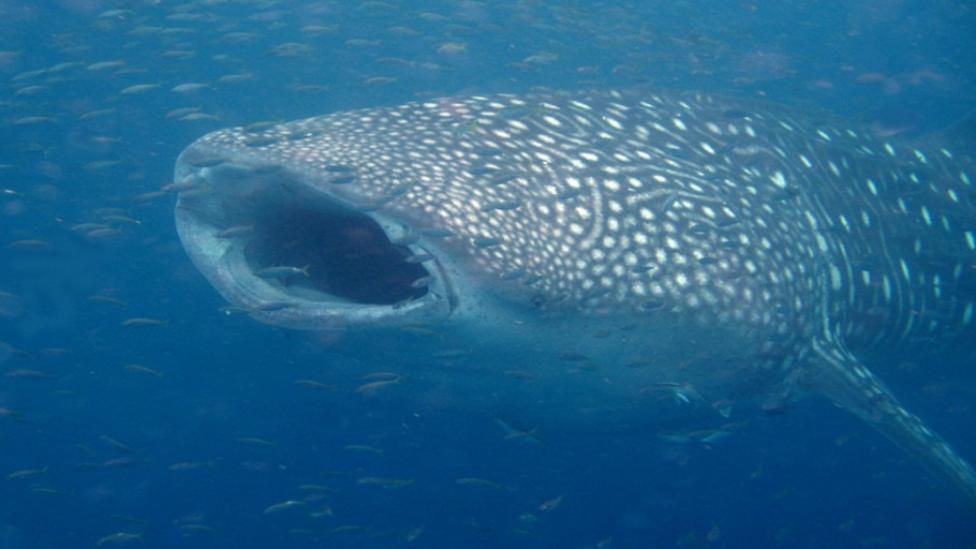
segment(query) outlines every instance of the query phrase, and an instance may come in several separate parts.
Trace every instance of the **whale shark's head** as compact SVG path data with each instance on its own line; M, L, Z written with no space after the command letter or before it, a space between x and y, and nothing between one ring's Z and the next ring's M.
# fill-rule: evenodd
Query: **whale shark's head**
M491 160L515 144L498 141L490 147L476 144L476 127L483 115L461 101L417 104L399 108L342 113L284 124L261 124L209 133L186 149L177 161L175 190L181 191L176 214L179 235L195 264L233 307L266 322L296 329L316 330L340 327L383 327L479 315L499 305L539 307L546 284L542 275L527 281L532 257L524 239L528 233L516 200L527 180L491 166ZM510 196L508 205L496 196ZM536 242L548 235L534 234Z

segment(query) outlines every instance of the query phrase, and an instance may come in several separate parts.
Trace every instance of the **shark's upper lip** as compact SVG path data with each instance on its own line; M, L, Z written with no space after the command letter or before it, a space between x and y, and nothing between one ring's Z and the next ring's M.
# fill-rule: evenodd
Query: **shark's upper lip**
M181 190L176 212L178 232L192 260L232 306L268 322L295 329L324 329L357 325L379 327L406 322L429 322L448 316L458 301L434 247L380 210L363 211L327 190L336 174L325 173L321 177L292 173L285 167L268 164L258 153L222 156L203 147L190 147L178 159L176 184Z

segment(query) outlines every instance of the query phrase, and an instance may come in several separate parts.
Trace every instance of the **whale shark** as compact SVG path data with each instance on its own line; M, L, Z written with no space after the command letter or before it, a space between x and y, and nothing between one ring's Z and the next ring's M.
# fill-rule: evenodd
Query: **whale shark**
M584 425L648 425L727 418L751 410L775 414L803 395L819 394L864 420L969 500L976 503L976 474L970 464L899 401L873 371L883 371L897 353L972 351L976 310L976 192L973 156L938 143L903 143L827 113L685 91L624 90L476 95L341 112L291 122L255 124L208 133L181 152L175 167L176 225L185 250L198 269L233 309L280 328L337 334L336 351L365 360L395 361L419 398L445 406L471 406L530 425L548 421Z

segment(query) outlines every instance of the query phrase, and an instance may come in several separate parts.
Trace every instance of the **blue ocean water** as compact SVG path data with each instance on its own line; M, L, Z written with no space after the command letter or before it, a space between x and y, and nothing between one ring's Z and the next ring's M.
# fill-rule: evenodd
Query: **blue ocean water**
M219 310L226 304L191 265L172 226L173 196L156 192L171 180L174 159L192 140L218 128L461 94L644 86L707 91L832 111L896 139L923 140L957 128L974 106L976 8L966 2L897 0L836 2L568 2L198 0L189 2L68 0L39 2L0 1L0 440L0 548L131 547L976 547L974 509L867 426L821 399L800 400L782 415L750 417L744 427L716 443L664 441L653 425L626 433L562 430L512 438L491 414L411 401L409 384L371 398L356 392L363 371L396 371L397 365L335 355L324 338L274 328ZM971 460L976 456L973 406L976 389L971 352L932 359L921 349L918 357L892 356L877 372L909 407Z

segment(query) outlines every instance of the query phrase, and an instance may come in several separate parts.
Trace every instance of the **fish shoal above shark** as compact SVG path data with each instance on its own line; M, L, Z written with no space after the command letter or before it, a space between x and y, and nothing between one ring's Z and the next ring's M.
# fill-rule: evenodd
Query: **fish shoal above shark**
M876 137L865 129L828 115L690 92L630 90L460 97L338 113L286 123L258 124L209 133L188 147L176 161L177 229L191 260L225 299L262 322L300 330L348 332L351 352L368 358L386 348L423 366L460 348L475 373L430 367L430 385L495 410L558 416L568 422L663 414L659 391L673 391L677 403L728 414L729 403L745 400L773 408L805 392L819 393L864 419L976 503L976 476L968 462L905 408L866 366L882 349L972 349L976 300L976 213L973 160L965 151L933 145L924 149ZM408 344L401 339L404 326L436 331L439 337ZM583 363L599 370L599 376L579 375Z

